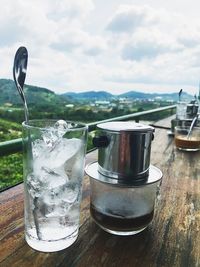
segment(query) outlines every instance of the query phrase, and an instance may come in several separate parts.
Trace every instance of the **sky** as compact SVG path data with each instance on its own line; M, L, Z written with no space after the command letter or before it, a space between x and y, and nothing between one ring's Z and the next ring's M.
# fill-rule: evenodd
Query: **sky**
M97 91L104 90L114 94L119 94L133 90L137 91L165 93L177 92L182 88L186 93L197 94L199 89L200 73L200 18L199 14L200 0L170 0L166 1L154 0L106 0L22 0L0 0L1 7L0 12L0 78L13 79L12 72L14 56L19 46L26 46L29 56L26 83L47 88L58 93L70 92Z

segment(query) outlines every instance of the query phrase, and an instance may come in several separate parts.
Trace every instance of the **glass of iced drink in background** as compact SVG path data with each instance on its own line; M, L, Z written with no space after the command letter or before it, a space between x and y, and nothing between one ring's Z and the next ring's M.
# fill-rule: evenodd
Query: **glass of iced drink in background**
M187 103L185 102L179 102L177 103L176 112L176 119L178 119L182 120L186 119L186 115Z
M28 123L22 123L23 135L23 167L25 199L25 238L28 244L34 249L45 252L59 251L68 247L76 241L78 235L80 207L82 186L82 181L84 173L84 164L87 140L87 127L83 124L61 120L57 121L51 120L33 120Z
M175 143L176 147L180 150L189 151L196 151L200 150L200 127L194 127L192 130L192 131L188 137L188 135L190 127L184 126L179 126L175 127Z

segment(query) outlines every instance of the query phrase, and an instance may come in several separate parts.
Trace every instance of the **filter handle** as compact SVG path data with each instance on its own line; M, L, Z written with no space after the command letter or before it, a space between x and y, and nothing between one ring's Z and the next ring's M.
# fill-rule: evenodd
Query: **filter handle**
M93 145L98 148L107 147L109 145L110 141L109 137L105 135L101 135L103 136L98 136L93 138Z

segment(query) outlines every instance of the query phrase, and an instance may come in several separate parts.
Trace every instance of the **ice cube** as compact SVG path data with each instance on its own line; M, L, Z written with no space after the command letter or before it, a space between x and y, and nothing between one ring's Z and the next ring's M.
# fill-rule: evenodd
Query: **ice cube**
M58 213L56 209L56 205L54 204L47 204L44 202L40 202L40 204L41 204L39 208L40 208L40 211L42 215L48 218L49 217L54 217L58 216Z
M50 150L48 154L44 155L41 157L43 166L51 166L51 169L56 169L56 172L60 172L57 170L59 169L64 171L65 163L68 161L76 154L80 151L82 143L81 144L81 140L75 138L69 139L63 139L65 138L61 139L59 143L56 143L54 147Z
M62 201L61 205L56 209L58 213L60 216L64 216L68 215L71 205L72 204L68 203Z
M45 187L49 190L53 189L60 188L66 185L68 180L66 175L64 176L63 176L51 169L47 167L42 167L41 170L40 176L37 178L40 180L41 184L45 185Z
M71 205L72 204L63 201L60 195L60 192L55 193L51 191L52 192L46 192L43 197L43 205L41 210L42 214L46 217L58 217L67 215L69 209Z
M78 202L76 203L75 204L70 206L70 208L68 212L68 223L72 223L73 224L78 222L80 213L79 214L79 210L80 206Z
M42 189L41 184L38 178L38 177L33 174L29 174L26 181L29 194L34 198L36 197L40 197L42 193Z
M43 131L42 137L46 145L50 148L55 148L53 147L57 144L56 143L60 142L60 141L65 133L67 132L70 126L67 122L63 120L59 120L53 125L55 126L50 127Z
M80 195L79 192L79 185L77 184L68 183L67 186L60 188L56 191L52 190L51 192L46 192L43 196L43 202L44 204L43 208L43 212L46 217L65 216L69 214L69 209L71 209L71 206L76 205L77 202L78 204L78 199Z
M31 189L31 193L33 196L39 196L43 191L47 189L49 194L49 190L53 190L55 194L56 193L60 194L61 190L66 187L67 183L75 178L77 181L80 176L80 171L84 171L82 167L83 163L81 162L82 158L81 154L83 150L83 144L81 140L74 138L70 139L60 138L59 142L54 142L53 147L48 145L51 144L46 141L42 140L36 140L33 144L33 172L36 179L33 180L33 184ZM69 200L63 201L70 203L74 201L75 195L73 199L71 191L69 194Z
M62 204L58 205L47 205L49 206L45 205L44 208L44 216L48 218L58 217L62 217L67 215L69 211L70 205Z
M46 153L47 149L45 142L42 140L38 139L34 141L32 147L33 158L41 157L39 156L42 155Z
M74 203L78 198L79 196L79 184L72 183L68 183L66 187L64 187L60 197L61 197L62 201L65 202L69 203L70 204Z
M70 179L71 179L73 174L73 170L77 161L78 161L77 156L76 154L74 155L70 158L66 160L64 164L64 168L65 172L69 178ZM79 164L81 164L80 161Z
M38 139L34 141L32 145L33 157L33 165L34 173L38 175L40 175L41 169L43 165L44 162L48 162L49 153L50 149L48 145L42 140L40 140Z
M80 175L80 173L83 168L83 162L84 158L82 154L84 151L82 142L78 139L74 139L76 138L72 139L71 140L70 148L71 147L73 146L73 149L71 149L71 155L69 155L64 164L64 169L70 180L75 179L73 178L77 179Z
M80 195L79 192L79 186L71 183L66 186L61 188L51 189L49 192L47 188L44 192L42 196L38 199L37 203L37 207L44 216L48 218L59 217L66 216L70 216L69 211L71 214L73 210L72 208L75 204L76 208L79 202L78 199Z
M47 205L56 205L60 203L61 201L59 197L59 190L55 191L57 190L49 190L47 189L43 195L43 197L42 201Z
M54 127L57 131L57 137L61 138L68 130L69 128L69 126L67 122L63 120L59 120L55 123Z
M52 128L48 128L47 130L44 130L42 136L43 140L47 147L52 148L54 147L57 142L59 142L59 138L57 134L57 133L53 127L50 127Z

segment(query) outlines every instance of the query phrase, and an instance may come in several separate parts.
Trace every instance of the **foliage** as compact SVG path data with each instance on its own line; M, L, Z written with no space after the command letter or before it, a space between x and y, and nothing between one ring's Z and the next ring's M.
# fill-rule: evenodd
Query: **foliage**
M16 154L8 156L0 157L0 190L2 189L18 183L23 180L22 179L22 157L21 153L16 153ZM8 121L1 119L0 120L0 142L10 140L21 137L21 125L17 123Z
M0 119L0 142L1 142L5 141L10 140L21 137L21 125L17 123L8 121L6 120Z
M0 190L7 187L14 185L22 181L23 177L22 176L23 171L22 170L22 155L21 153L17 153L9 156L5 156L0 158L0 171L1 169L0 176Z
M61 119L73 121L78 121L86 123L103 120L128 114L151 109L170 104L166 102L134 102L130 105L121 107L118 100L112 102L116 104L111 108L103 109L96 107L91 107L89 103L77 101L72 109L65 106L66 100L63 100L47 89L28 86L24 89L29 91L28 95L30 119ZM21 122L24 121L24 113L21 99L18 99L14 105L0 106L0 142L18 138L21 136ZM8 186L13 185L22 181L22 155L18 153L10 156L0 158L0 190ZM146 115L136 119L141 120L148 120L150 121L157 120L170 115L169 110L157 113ZM87 151L93 148L92 140L95 132L93 132L88 135ZM8 88L7 88L4 81L3 86L0 78L0 90L8 90L14 85L10 80ZM8 100L9 104L12 100L7 91L4 100ZM12 88L13 92L10 92L12 96L17 98L16 88Z

